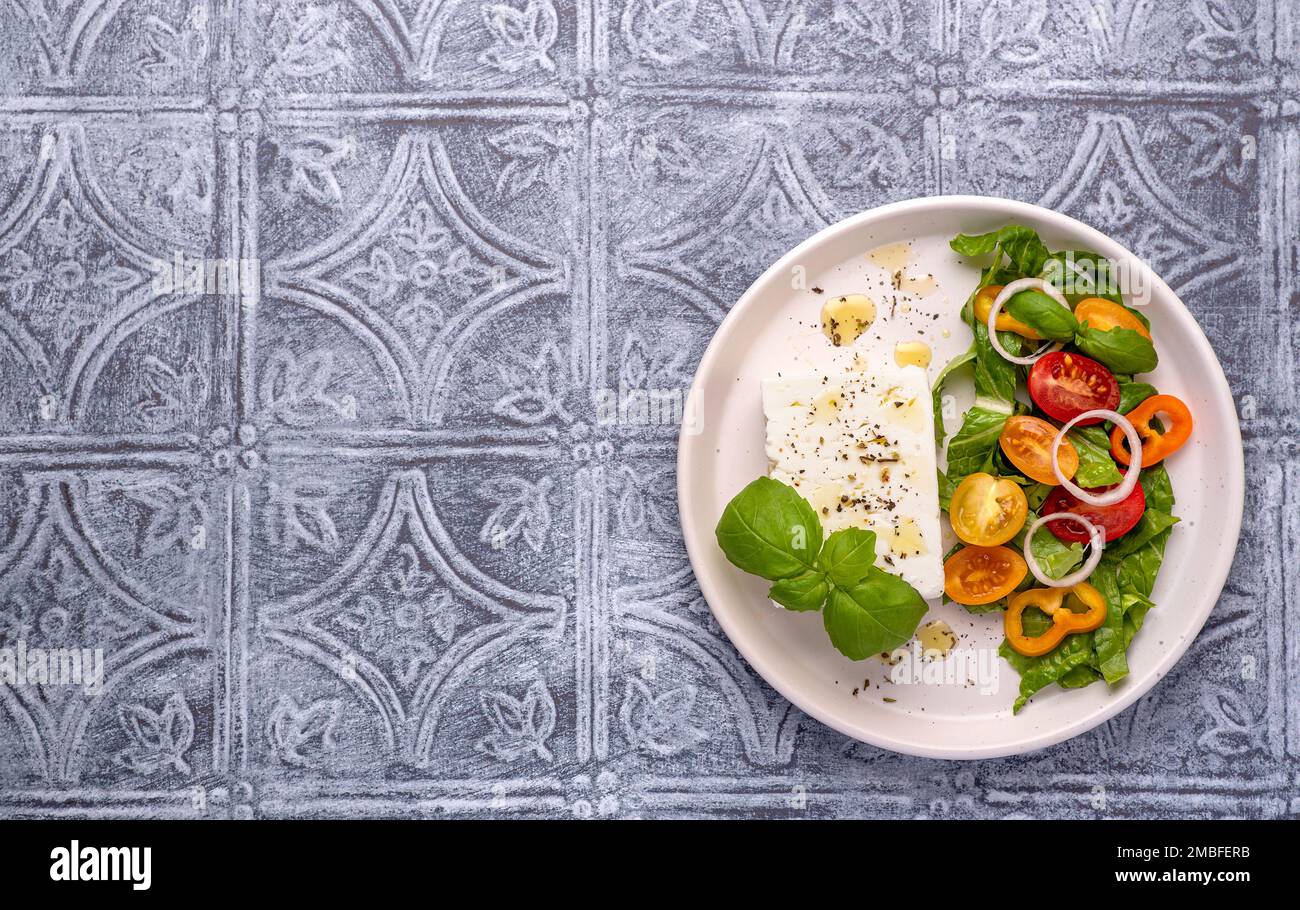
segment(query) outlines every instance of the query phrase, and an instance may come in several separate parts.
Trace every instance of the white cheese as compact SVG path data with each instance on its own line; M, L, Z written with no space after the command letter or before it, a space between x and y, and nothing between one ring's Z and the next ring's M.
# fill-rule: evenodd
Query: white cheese
M803 374L770 378L763 381L763 405L767 423L766 452L770 462L770 476L794 487L815 508L826 534L852 525L877 532L877 565L911 583L926 599L939 597L943 587L942 558L932 400L925 370L915 367L888 366L833 375Z

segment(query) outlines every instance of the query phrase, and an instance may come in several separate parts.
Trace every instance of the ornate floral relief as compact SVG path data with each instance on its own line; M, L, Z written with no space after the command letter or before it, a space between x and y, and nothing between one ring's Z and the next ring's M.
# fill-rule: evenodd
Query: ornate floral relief
M678 65L709 49L709 43L695 33L695 20L699 0L626 0L619 25L622 38L633 57L641 62L664 66Z
M142 80L156 87L169 86L186 75L201 73L206 63L209 44L209 29L208 8L205 3L196 3L180 24L175 26L157 16L145 15L141 27L146 51L135 63Z
M146 511L148 517L140 530L136 548L141 558L166 557L180 557L187 572L194 573L206 548L208 535L215 531L207 501L207 491L197 484L187 488L164 474L126 478L114 483L113 487Z
M1222 180L1235 187L1243 186L1253 169L1253 161L1256 154L1255 137L1249 135L1240 124L1232 124L1210 111L1176 111L1151 123L1143 133L1144 144L1165 148L1175 148L1188 159L1190 164L1184 174L1194 183Z
M279 422L292 427L306 427L326 422L354 419L356 415L356 398L339 385L335 373L335 354L330 348L320 348L299 356L286 346L271 350L260 377L259 398L263 411Z
M899 0L832 0L831 31L831 47L840 55L855 59L869 59L883 55L896 56L902 43L905 22Z
M1208 726L1198 739L1197 744L1203 748L1226 758L1237 758L1268 751L1266 725L1257 717L1247 701L1237 693L1220 686L1210 686L1203 691L1199 702L1209 721Z
M272 56L267 78L279 75L295 78L308 78L324 75L346 64L349 57L344 37L344 26L339 3L319 3L290 0L276 5L265 24Z
M708 739L708 733L692 724L691 717L696 705L697 689L692 685L683 685L654 692L647 683L633 675L626 678L622 702L618 714L623 733L630 748L658 757L672 756L692 749Z
M1225 63L1236 60L1258 60L1258 55L1254 47L1255 37L1255 10L1252 5L1218 0L1193 0L1192 11L1201 29L1187 45L1187 51L1215 63Z
M65 195L37 225L21 246L12 247L0 260L0 289L6 309L26 325L39 330L43 339L61 356L66 355L86 330L100 321L105 311L114 307L122 295L145 280L144 275L123 262L113 250L103 242Z
M821 154L827 154L836 163L828 181L829 186L839 188L846 187L888 189L904 185L912 172L912 163L901 141L895 136L873 124L865 123L848 127L828 126L814 130L810 141L804 141L804 148L817 148Z
M520 477L504 476L491 479L483 485L482 496L497 504L482 525L479 535L479 540L497 550L506 548L520 537L534 553L542 553L552 526L552 514L549 498L553 485L552 477L544 477L534 483Z
M119 723L129 743L117 753L117 762L137 775L148 776L163 772L173 772L184 777L191 777L194 773L185 758L193 745L195 726L193 714L182 693L176 692L167 698L159 710L155 711L142 704L121 704L118 708Z
M1039 172L1038 155L1032 144L1032 137L1037 135L1040 120L1035 114L1023 113L1001 114L990 119L979 117L974 124L966 157L972 178L987 173L1004 184L1033 179Z
M633 540L644 540L648 534L661 539L676 540L680 535L677 517L675 472L671 467L642 472L624 464L617 473L620 489L616 510L617 530L620 536Z
M1042 32L1047 19L1047 5L1045 0L1031 0L1027 3L1016 0L992 0L984 7L979 20L979 34L984 57L993 56L1009 64L1025 66L1038 63L1044 58L1046 42Z
M469 300L509 280L510 272L503 266L492 266L461 243L438 217L429 203L416 193L407 202L406 213L388 234L372 247L366 259L351 266L345 273L346 281L363 292L370 307L390 312L394 322L404 329L404 335L416 349L424 349L433 343L452 315Z
M556 68L550 52L558 34L558 16L551 0L525 0L521 8L509 3L498 3L486 5L483 10L483 22L491 37L493 43L478 56L479 62L504 72L515 73L533 66L552 73Z
M266 141L259 154L259 168L268 174L267 182L285 196L302 198L324 206L338 205L343 202L343 193L337 174L338 170L354 159L357 153L356 143L351 135L334 136L322 133L308 133L283 142Z
M360 593L352 599L346 612L336 615L329 623L346 631L358 645L358 650L392 672L394 678L405 691L412 688L432 663L444 652L466 625L473 625L479 617L439 584L435 574L423 566L419 555L412 543L403 543L379 575L380 593Z
M166 432L174 429L196 413L200 413L206 408L210 392L210 378L207 358L188 358L176 368L155 355L146 355L141 359L140 372L145 394L135 405L135 414L142 428L152 432Z
M476 741L475 748L501 762L514 762L526 756L533 756L548 764L556 761L546 742L555 733L557 714L555 702L543 679L537 678L518 699L506 692L486 690L481 693L480 701L482 714L491 732Z
M546 341L541 344L532 356L523 354L513 347L506 351L503 360L496 367L504 391L492 405L493 412L519 424L531 426L555 420L565 423L572 422L573 418L565 403L568 397L570 380L566 358L555 341Z
M564 156L570 145L570 138L553 129L538 125L522 125L499 132L489 138L488 144L506 160L497 177L496 186L499 195L512 198L521 195L539 184L556 189L562 183Z
M340 548L340 536L330 512L339 489L329 479L300 473L291 473L281 479L267 481L267 500L262 512L266 537L274 545L290 553L302 547L332 554Z
M211 213L213 205L213 191L201 151L190 144L177 139L152 139L139 142L129 147L114 171L122 186L133 193L135 203L170 216L180 216L188 213L205 217Z
M319 768L339 746L336 736L336 729L343 711L342 700L334 698L323 698L300 707L292 695L285 694L280 697L267 719L266 735L275 757L284 764L299 768Z

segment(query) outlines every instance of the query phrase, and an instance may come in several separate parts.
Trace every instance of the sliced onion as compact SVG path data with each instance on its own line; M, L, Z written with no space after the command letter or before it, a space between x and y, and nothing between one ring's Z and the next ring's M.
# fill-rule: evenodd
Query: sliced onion
M1021 357L1010 354L1000 343L995 326L996 319L1005 303L1014 295L1024 290L1035 289L1042 291L1069 311L1068 301L1055 286L1041 278L1023 278L1010 282L998 293L990 309L987 322L990 343L998 354L1008 361L1021 365L1031 365L1048 353L1063 348L1063 343L1059 342L1046 344L1029 357Z
M1086 580L1092 573L1101 559L1104 547L1104 532L1078 513L1061 512L1040 517L1030 525L1025 535L1023 550L1025 560L1031 572L1038 581L1046 586L1058 588L1067 588ZM1032 552L1031 544L1034 535L1043 525L1056 520L1075 520L1085 527L1090 536L1090 554L1081 568L1061 579L1050 578L1040 569Z
M1105 409L1094 409L1077 415L1062 427L1054 439L1051 451L1051 462L1054 475L1061 485L1078 500L1097 506L1111 505L1123 501L1131 494L1139 479L1141 456L1141 439L1131 422L1117 412ZM1102 493L1091 493L1076 485L1063 475L1059 465L1058 455L1060 446L1068 431L1080 421L1097 417L1112 422L1123 429L1129 442L1131 452L1137 453L1119 485L1113 489Z

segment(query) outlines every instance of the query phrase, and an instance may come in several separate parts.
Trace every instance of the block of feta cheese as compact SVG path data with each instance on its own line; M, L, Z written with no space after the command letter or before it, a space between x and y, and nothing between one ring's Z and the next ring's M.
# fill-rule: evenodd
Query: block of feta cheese
M826 534L852 525L877 532L877 566L907 580L925 598L937 598L944 588L932 400L926 373L920 368L890 366L830 375L808 373L771 377L763 381L763 404L766 421L766 447L771 477L793 486L815 508Z

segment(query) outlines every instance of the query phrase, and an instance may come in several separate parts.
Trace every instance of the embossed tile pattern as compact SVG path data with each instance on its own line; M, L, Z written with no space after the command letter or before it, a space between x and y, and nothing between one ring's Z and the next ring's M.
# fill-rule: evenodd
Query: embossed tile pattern
M1181 0L1165 3L1022 0L139 0L9 0L0 22L0 644L103 647L106 685L0 690L0 816L176 816L1280 816L1300 813L1300 557L1297 234L1300 211L1300 16L1285 0ZM675 518L675 429L643 405L681 395L717 322L767 262L823 225L881 202L943 192L995 193L1051 205L1112 233L1150 259L1191 305L1225 365L1243 418L1250 492L1235 570L1207 627L1180 665L1137 705L1094 732L1029 757L966 764L909 759L846 740L796 711L750 671L713 621L690 574ZM246 261L227 287L159 288L157 261Z

